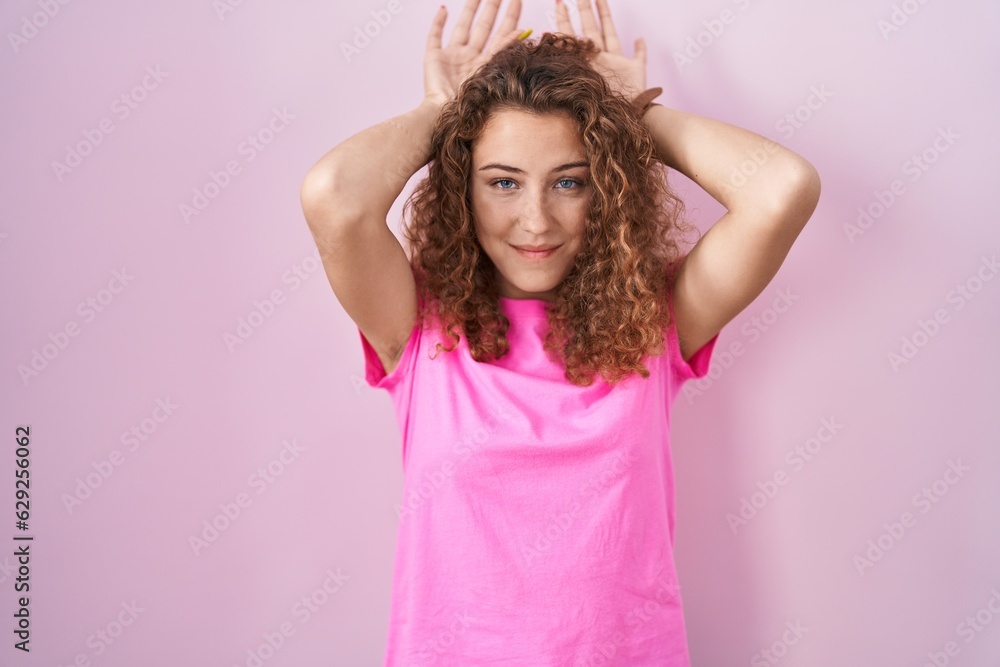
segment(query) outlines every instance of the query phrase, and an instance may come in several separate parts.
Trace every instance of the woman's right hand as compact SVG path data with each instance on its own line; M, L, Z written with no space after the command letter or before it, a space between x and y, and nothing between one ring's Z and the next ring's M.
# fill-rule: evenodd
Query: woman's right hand
M502 0L486 0L486 9L473 28L472 23L481 0L468 0L453 31L448 45L442 48L442 36L447 13L443 5L435 16L428 38L424 63L425 85L425 98L437 104L443 104L451 99L464 81L498 51L517 39L521 31L516 27L521 8L520 0L512 0L498 32L484 51Z

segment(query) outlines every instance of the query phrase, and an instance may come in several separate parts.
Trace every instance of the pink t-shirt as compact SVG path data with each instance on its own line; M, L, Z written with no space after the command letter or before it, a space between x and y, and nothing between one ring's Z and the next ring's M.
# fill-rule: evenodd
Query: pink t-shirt
M442 666L586 667L600 665L639 667L686 667L690 664L682 606L673 555L674 487L669 441L670 407L684 381L706 375L718 334L686 362L682 360L673 323L668 331L666 356L647 358L648 380L635 374L612 388L598 376L590 387L578 387L565 380L563 367L549 360L542 345L547 324L544 300L499 298L501 310L510 320L510 353L492 364L473 361L464 335L455 350L430 359L436 342L445 342L435 324L427 331L416 325L396 368L389 375L361 330L367 384L389 391L401 431L404 475L385 666L389 667Z

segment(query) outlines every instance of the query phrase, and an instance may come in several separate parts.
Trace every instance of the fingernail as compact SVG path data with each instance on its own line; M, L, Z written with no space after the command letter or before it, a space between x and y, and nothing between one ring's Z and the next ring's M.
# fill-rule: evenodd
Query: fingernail
M532 32L532 29L527 29L519 35L517 39L520 41L522 41L528 37Z

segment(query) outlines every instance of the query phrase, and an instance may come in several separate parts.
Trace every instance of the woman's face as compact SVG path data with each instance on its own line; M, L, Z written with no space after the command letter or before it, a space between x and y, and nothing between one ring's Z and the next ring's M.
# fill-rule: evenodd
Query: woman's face
M537 115L515 110L502 110L492 115L479 139L474 142L472 153L471 196L473 218L479 243L496 267L500 295L516 299L538 299L554 301L557 288L572 269L574 259L581 247L591 195L586 152L575 124L568 115L558 114ZM548 253L522 253L517 248L556 248Z

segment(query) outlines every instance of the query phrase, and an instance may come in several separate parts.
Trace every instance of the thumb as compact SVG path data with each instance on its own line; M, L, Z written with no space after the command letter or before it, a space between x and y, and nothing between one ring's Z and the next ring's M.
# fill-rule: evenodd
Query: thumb
M647 58L647 53L646 44L643 38L639 37L635 42L635 46L636 58L645 66Z

